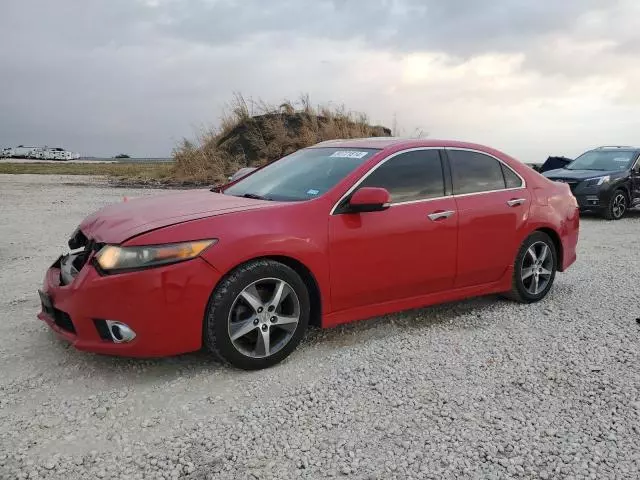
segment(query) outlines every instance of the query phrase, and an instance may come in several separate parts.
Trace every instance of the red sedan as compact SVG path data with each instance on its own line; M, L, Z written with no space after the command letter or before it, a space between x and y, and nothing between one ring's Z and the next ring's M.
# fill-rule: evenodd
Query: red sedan
M243 369L265 368L282 360L296 348L309 324L326 327L403 310L480 295L500 293L525 304L543 299L551 288L557 271L564 271L575 261L579 227L578 206L567 185L551 181L504 153L479 145L449 141L378 138L324 142L286 156L216 191L202 190L168 194L111 205L84 219L69 241L70 254L62 256L49 268L40 294L43 306L39 317L79 349L108 354L143 357L173 355L200 349L203 345L219 358Z

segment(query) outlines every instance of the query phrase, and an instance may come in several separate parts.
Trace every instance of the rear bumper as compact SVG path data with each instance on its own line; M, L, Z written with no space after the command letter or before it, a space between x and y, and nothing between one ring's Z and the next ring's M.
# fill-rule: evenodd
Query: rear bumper
M196 259L168 266L114 275L101 276L91 264L86 264L69 285L61 285L59 263L54 264L46 273L42 289L45 296L38 318L48 324L58 336L68 341L77 349L104 354L138 357L168 356L197 350L201 348L203 319L210 294L220 278L220 274L203 259ZM136 337L128 343L115 343L111 340L102 338L94 320L110 320L124 323L135 331ZM47 297L52 305L45 304Z
M579 238L580 219L579 210L573 207L572 211L565 220L560 237L561 239L563 253L562 258L562 264L558 267L561 272L565 271L577 260L577 246Z

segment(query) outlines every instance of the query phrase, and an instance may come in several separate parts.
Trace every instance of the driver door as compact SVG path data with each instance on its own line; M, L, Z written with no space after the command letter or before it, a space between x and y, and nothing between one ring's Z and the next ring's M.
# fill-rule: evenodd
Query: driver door
M394 155L378 164L357 187L381 187L387 189L391 195L392 205L385 211L362 213L340 213L339 209L329 218L329 232L332 306L334 311L338 311L444 291L453 287L456 271L458 217L456 203L445 183L444 164L438 149L419 149Z

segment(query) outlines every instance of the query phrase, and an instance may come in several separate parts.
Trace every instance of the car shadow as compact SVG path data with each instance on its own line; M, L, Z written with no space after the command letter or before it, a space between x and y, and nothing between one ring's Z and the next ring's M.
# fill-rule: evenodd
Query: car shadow
M587 211L585 212L581 212L580 215L581 220L588 220L605 221L601 215L596 212ZM626 218L640 218L640 208L635 208L633 209L629 209L626 213L622 220Z
M499 297L494 295L406 311L346 324L327 329L310 327L300 346L285 362L305 361L310 362L318 361L317 355L320 349L322 357L344 348L361 344L408 330L427 330L435 325L453 322L457 318L474 315L480 318L485 317L487 308L501 304ZM141 359L141 358L118 357L77 351L59 339L60 354L65 356L64 364L72 364L74 369L84 369L94 375L105 379L114 378L135 384L169 381L185 375L215 375L219 376L251 374L226 365L217 361L206 350L170 357ZM461 323L458 327L465 328L465 324ZM467 328L477 328L471 324Z

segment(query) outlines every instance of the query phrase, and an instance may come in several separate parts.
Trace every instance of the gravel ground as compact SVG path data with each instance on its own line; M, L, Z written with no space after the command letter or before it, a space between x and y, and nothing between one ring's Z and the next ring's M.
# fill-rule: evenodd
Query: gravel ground
M47 267L64 248L68 236L86 214L121 197L154 194L158 191L113 189L97 180L83 186L68 176L0 176L0 398L0 479L9 478L180 478L197 479L350 477L359 479L426 478L639 478L640 466L640 326L634 320L640 316L640 213L615 223L583 218L578 262L567 273L559 275L551 295L539 304L524 306L489 297L405 313L324 331L313 330L298 350L284 363L267 371L244 372L217 365L204 352L160 360L134 360L79 353L54 337L35 317L38 308L37 289Z

